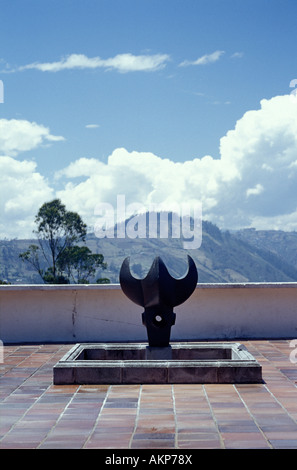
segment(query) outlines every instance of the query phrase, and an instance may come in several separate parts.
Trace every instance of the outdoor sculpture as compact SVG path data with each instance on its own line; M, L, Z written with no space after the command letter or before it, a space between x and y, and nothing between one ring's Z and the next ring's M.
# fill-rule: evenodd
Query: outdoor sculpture
M169 273L164 263L160 257L156 257L147 275L144 279L138 279L132 276L130 269L130 259L129 257L124 260L120 271L120 282L122 290L129 299L138 305L144 307L144 311L142 315L142 322L146 326L149 344L150 347L165 347L169 346L171 326L175 324L175 314L172 309L181 304L187 300L193 292L196 287L198 279L198 273L193 259L188 255L188 271L185 277L177 279L172 277Z
M144 308L142 319L147 331L149 346L145 342L137 343L118 342L76 344L54 367L54 384L182 384L227 383L262 383L262 367L241 343L209 342L174 342L169 346L171 327L175 322L174 307L186 301L194 291L198 280L198 274L193 259L188 255L188 271L184 278L176 279L171 276L162 260L156 257L145 279L137 279L130 273L129 258L124 259L120 272L120 283L123 291L130 300ZM195 330L190 332L192 337L196 334ZM129 335L129 324L126 331Z

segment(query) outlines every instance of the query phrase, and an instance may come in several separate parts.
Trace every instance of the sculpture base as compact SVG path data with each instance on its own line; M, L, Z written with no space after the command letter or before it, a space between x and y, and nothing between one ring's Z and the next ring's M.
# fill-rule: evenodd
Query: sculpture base
M174 384L235 383L262 383L262 368L246 348L239 343L212 343L173 343L167 348L153 348L144 343L114 343L80 344L75 345L53 368L53 380L55 385L70 384Z

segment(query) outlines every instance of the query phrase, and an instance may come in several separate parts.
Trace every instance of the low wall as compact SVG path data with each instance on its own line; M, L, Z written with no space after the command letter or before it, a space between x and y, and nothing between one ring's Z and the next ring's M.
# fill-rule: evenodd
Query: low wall
M147 341L146 330L141 321L142 308L132 303L123 293L119 285L9 285L0 287L0 340L5 344L11 343L78 342ZM297 338L297 283L275 283L261 284L248 283L244 284L199 284L193 294L185 303L174 309L176 313L176 322L171 331L171 340L203 340L275 338Z

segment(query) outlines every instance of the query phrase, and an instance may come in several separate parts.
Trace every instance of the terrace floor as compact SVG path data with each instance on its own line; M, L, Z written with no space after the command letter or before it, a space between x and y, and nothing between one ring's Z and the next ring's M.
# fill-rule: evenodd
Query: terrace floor
M30 448L51 449L72 449L76 448L95 449L236 449L297 449L297 363L289 358L293 350L289 340L241 341L260 363L263 369L263 384L153 385L87 385L53 386L53 366L73 345L50 344L40 345L4 345L4 363L0 365L1 374L0 411L0 449Z

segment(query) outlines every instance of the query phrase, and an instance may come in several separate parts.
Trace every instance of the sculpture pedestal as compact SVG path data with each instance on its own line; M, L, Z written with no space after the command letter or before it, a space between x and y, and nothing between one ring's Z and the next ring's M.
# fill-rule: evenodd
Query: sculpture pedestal
M145 359L148 360L171 360L172 358L172 350L171 346L165 347L153 347L147 346L145 352Z

